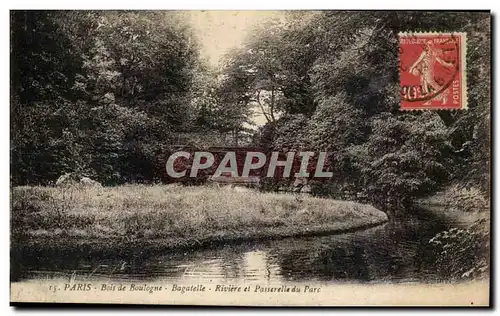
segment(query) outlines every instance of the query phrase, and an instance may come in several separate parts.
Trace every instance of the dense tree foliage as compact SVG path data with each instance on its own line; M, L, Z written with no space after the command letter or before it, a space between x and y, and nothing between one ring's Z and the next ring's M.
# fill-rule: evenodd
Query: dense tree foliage
M452 182L460 182L481 187L485 193L489 182L490 62L490 16L482 13L440 12L286 12L257 26L251 31L241 47L227 53L219 71L214 70L199 55L200 46L180 13L164 12L102 11L12 11L11 16L11 43L12 179L14 183L49 183L65 172L79 171L109 184L132 181L151 181L161 178L168 145L177 143L184 132L197 132L206 136L212 134L231 134L232 144L244 145L246 136L253 133L254 144L267 148L327 150L331 155L333 177L330 182L316 187L315 192L343 198L362 199L381 204L402 204ZM399 107L398 41L399 31L467 32L467 57L468 111L400 112ZM259 112L267 122L253 131L251 114Z
M14 183L46 183L54 180L64 172L78 172L90 175L106 183L156 179L163 168L164 149L175 133L192 128L196 110L191 104L193 83L201 70L198 47L188 26L176 13L152 12L34 11L12 11L11 18L12 138L12 175Z
M256 30L241 50L233 54L226 69L229 76L240 82L239 92L267 113L268 126L260 130L272 131L272 138L267 132L265 143L274 148L305 148L328 150L331 154L336 176L329 185L319 192L340 197L365 198L380 204L402 204L453 181L459 181L486 188L488 184L489 130L490 111L489 86L490 16L482 13L398 12L293 12ZM424 31L467 32L468 111L438 111L409 113L399 111L398 33L406 31ZM259 95L269 96L259 100Z

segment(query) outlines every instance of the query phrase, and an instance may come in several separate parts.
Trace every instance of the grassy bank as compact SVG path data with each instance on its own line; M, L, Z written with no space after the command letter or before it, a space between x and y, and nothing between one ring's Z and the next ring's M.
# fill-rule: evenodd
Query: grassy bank
M446 218L452 222L457 222L465 224L471 224L475 221L481 219L485 219L489 220L490 214L489 209L490 211L489 199L486 198L484 192L482 192L478 189L473 187L467 188L461 185L450 185L437 193L417 201L418 205L432 211L433 210L437 210L438 214Z
M118 187L100 188L75 188L17 187L12 190L11 202L12 242L14 247L45 249L80 249L85 246L94 251L115 250L134 246L139 249L190 247L227 241L333 233L373 226L387 221L386 214L369 205L285 194L262 193L254 191L242 192L229 188L166 186L127 185Z

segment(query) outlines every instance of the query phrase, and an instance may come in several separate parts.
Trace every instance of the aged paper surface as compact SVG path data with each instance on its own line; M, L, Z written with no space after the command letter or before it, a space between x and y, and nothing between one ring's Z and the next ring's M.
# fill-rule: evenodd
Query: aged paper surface
M77 303L262 306L488 306L490 302L490 116L491 18L489 12L325 11L11 11L11 202L10 303Z
M152 293L145 291L131 291L131 284L123 283L107 284L107 286L115 286L115 290L104 291L100 289L105 283L98 283L88 292L75 291L71 292L65 291L52 292L47 290L47 282L22 282L12 284L12 300L19 302L45 302L49 303L58 302L85 303L168 304L191 305L230 305L251 306L255 305L268 306L282 305L287 306L489 306L489 284L485 282L475 282L464 284L421 285L417 284L381 285L333 285L314 283L314 287L320 289L318 293L267 292L263 293L255 290L257 286L266 287L283 288L284 284L249 283L232 285L237 287L241 287L241 291L229 292L215 292L215 286L205 282L197 284L173 283L178 286L207 288L202 292L187 292L182 294L178 291L172 291L173 284L147 283L150 287L163 288ZM300 282L284 285L291 288L295 287L302 290L307 286ZM63 288L65 284L52 283L52 286ZM246 286L249 290L245 291Z

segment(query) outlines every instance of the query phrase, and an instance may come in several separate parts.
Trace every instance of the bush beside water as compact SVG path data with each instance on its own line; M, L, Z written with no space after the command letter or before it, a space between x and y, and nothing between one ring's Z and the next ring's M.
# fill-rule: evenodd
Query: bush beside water
M435 254L437 259L436 264L440 273L454 279L464 279L481 278L487 276L489 271L489 233L486 219L482 219L477 221L467 229L461 229L455 228L439 233L429 241L434 247Z

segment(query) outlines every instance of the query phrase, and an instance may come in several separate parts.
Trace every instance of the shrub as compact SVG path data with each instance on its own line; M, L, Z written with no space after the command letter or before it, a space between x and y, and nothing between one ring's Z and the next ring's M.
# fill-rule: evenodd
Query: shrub
M466 279L479 278L487 276L489 267L489 237L487 221L482 219L477 221L467 229L461 229L455 228L439 233L428 242L434 246L434 250L436 257L436 264L439 272L445 276L457 279Z

